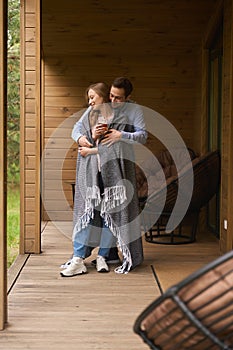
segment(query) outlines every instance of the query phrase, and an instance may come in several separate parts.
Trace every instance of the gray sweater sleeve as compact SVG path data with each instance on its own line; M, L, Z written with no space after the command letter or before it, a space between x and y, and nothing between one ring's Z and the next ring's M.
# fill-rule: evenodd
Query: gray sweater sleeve
M121 131L122 135L122 139L129 140L133 142L137 142L143 144L145 144L147 139L148 134L146 130L146 127L142 108L138 105L133 103L130 103L126 105L128 107L125 112L127 113L128 119L130 124L133 128L133 132Z

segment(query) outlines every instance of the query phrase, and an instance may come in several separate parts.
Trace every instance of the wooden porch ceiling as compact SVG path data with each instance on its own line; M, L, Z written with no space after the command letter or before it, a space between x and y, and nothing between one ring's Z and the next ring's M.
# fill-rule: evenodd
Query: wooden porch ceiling
M146 0L107 2L93 0L81 1L66 0L66 2L54 0L42 0L42 40L44 56L65 55L99 55L108 56L117 55L142 56L151 55L156 57L162 51L170 52L179 51L184 54L192 52L199 47L209 19L216 5L217 0L198 0L194 1L186 0Z
M73 350L81 349L86 350L98 349L103 350L144 350L149 349L132 330L133 325L137 316L149 303L160 295L159 288L152 272L151 265L154 267L163 290L181 280L195 270L219 256L218 241L211 235L205 234L198 237L198 242L193 244L180 246L163 246L144 243L145 263L127 275L118 275L114 273L112 268L109 274L99 274L90 264L91 258L88 259L88 274L71 278L61 278L59 272L59 265L67 259L71 251L71 242L69 238L60 232L51 221L46 226L42 236L43 241L42 248L44 252L40 255L30 255L9 295L9 322L7 328L0 333L0 349L17 350L29 348L33 350L62 350L66 349ZM63 225L65 233L71 229L72 223L65 222L59 226Z

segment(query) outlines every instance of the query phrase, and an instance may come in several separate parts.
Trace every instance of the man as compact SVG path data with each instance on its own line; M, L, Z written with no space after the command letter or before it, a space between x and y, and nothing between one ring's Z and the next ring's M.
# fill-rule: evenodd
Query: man
M111 87L109 96L113 110L121 114L125 114L127 116L129 124L134 128L132 132L121 131L110 129L103 142L103 144L111 144L121 139L126 139L134 141L143 144L147 141L147 133L145 125L144 118L142 110L139 105L131 102L130 99L133 88L132 84L129 79L123 77L119 77L114 80ZM86 136L83 136L81 132L82 118L75 124L72 133L72 137L80 146L85 147L92 147L92 144L87 140Z

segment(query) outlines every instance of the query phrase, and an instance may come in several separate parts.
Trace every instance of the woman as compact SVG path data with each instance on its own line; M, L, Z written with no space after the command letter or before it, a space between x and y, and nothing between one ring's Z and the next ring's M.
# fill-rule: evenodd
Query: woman
M109 88L105 83L101 82L89 86L86 91L86 97L90 107L88 109L82 124L83 126L83 133L88 141L88 147L79 147L78 154L77 169L74 214L74 225L77 223L77 216L81 211L78 199L79 194L80 182L78 179L78 174L81 168L86 168L92 166L96 169L96 165L98 162L97 146L100 138L106 130L106 126L98 123L101 108L106 118L110 118L111 108L107 103L109 100ZM97 272L108 272L109 270L108 266L105 260L109 253L110 248L113 244L114 238L111 232L103 223L97 211L94 216L98 216L98 220L87 219L85 226L85 228L78 230L82 232L73 235L73 257L69 264L64 267L68 267L60 273L62 276L67 277L85 273L87 272L83 259L90 255L93 247L100 245L96 262ZM97 182L101 181L100 176ZM97 240L100 236L101 238Z

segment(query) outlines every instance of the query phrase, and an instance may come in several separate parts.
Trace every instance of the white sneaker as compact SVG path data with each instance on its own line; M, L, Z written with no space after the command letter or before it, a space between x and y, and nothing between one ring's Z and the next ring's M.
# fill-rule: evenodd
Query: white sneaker
M106 262L104 257L98 255L96 261L96 267L98 272L109 272L109 268Z
M118 257L118 259L114 259L108 260L108 258L105 258L105 260L108 265L119 264L121 263L121 261ZM94 266L96 266L96 259L95 259L91 261L91 264ZM64 268L65 266L66 265L61 265L61 268ZM69 264L69 262L65 263L68 264Z
M64 277L71 277L76 275L85 274L87 271L87 269L82 258L77 257L73 257L73 258L69 266L64 270L60 272L61 276Z

